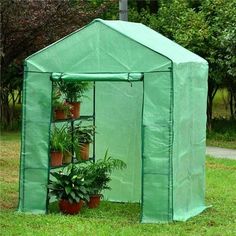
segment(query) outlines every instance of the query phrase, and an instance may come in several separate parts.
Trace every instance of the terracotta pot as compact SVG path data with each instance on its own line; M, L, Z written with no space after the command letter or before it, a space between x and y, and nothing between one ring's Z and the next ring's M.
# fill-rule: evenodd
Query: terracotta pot
M54 111L54 120L60 120L67 119L67 114L62 110L57 110L59 109L55 110Z
M68 102L72 107L71 112L73 120L74 119L76 119L80 117L80 102Z
M71 163L72 161L72 153L68 151L64 151L63 154L63 158L62 162L65 164Z
M89 208L97 208L98 207L100 203L101 195L91 195L90 198L89 202L87 204Z
M62 199L59 202L59 207L60 211L64 213L65 214L72 214L70 215L78 214L83 204L83 201L80 200L78 203L70 203L68 200Z
M53 167L60 166L62 165L63 153L59 151L51 151L51 166Z
M89 143L83 143L82 145L81 143L80 152L80 159L83 160L88 160L89 158Z

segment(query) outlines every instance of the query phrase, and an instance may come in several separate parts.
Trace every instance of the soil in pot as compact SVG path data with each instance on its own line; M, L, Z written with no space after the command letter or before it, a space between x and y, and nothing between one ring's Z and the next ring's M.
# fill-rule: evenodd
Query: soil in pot
M60 166L62 165L63 153L59 151L51 151L51 166L53 167Z
M80 200L78 203L71 203L68 201L64 199L61 199L59 202L59 207L60 211L64 213L65 214L72 214L70 215L78 214L80 211L83 204L83 201Z
M54 111L54 120L60 120L67 119L67 115L66 114L63 110L57 110L59 109L55 110Z
M100 203L101 195L91 195L90 198L89 202L87 204L89 208L97 208L98 207Z
M80 149L80 159L83 160L88 160L89 158L89 143L82 143Z
M64 151L63 156L63 162L62 160L63 164L67 164L72 162L72 153L68 151Z
M72 106L71 110L72 118L75 119L79 118L80 116L80 102L67 102Z

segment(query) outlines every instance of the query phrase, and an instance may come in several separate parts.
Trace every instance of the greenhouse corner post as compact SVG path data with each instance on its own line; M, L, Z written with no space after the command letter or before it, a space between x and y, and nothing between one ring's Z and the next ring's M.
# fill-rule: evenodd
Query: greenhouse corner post
M144 141L144 125L143 121L144 105L144 91L145 87L144 83L145 79L145 73L143 79L142 83L142 87L143 89L142 94L143 92L142 97L142 106L141 121L142 119L141 126L141 207L140 218L140 222L142 222L143 214L143 195L144 189L143 191L144 176L143 171L144 173L143 166L144 166L143 163L144 144L143 139Z
M53 99L53 95L54 83L50 74L50 77L49 77L51 81L52 85L51 92L51 102L50 100L51 108L50 123L50 124L52 123L53 113L52 105ZM51 129L51 124L49 127L49 132L48 130L49 134L48 147L48 167L50 167L50 145ZM47 188L46 206L46 213L48 213L49 201L50 200L49 197L49 189ZM48 182L49 184L50 176L50 168L48 168Z
M93 123L94 129L96 125L96 120L95 122L96 116L96 102L95 98L96 94L96 83L97 82L93 81ZM95 152L96 145L95 143L96 141L95 137L96 135L94 131L93 138L93 163L95 163L95 159L96 151Z
M22 184L21 183L23 177L23 181L24 183L24 170L22 173L22 164L24 167L24 158L22 158L23 154L24 152L25 154L25 141L23 141L25 138L25 123L23 118L21 122L23 131L21 133L21 152L20 157L21 155L20 162L19 179L19 187L18 204L18 211L20 208L20 204L22 205L21 208L24 209L24 184L23 184L23 188L21 188ZM26 112L26 108L25 104L26 98L26 80L28 72L27 65L25 61L24 64L24 70L23 87L23 103L22 112L22 116L24 119ZM20 199L23 199L23 201L20 201Z
M170 190L169 197L171 194L171 203L169 203L169 208L170 214L169 212L170 217L170 221L173 221L174 213L173 204L174 198L173 193L174 189L173 182L173 151L174 133L174 88L173 69L173 62L171 59L171 67L168 69L170 69L171 77L170 75L171 81L170 100L170 134L169 132L170 138L170 154L169 165L170 173L169 186Z

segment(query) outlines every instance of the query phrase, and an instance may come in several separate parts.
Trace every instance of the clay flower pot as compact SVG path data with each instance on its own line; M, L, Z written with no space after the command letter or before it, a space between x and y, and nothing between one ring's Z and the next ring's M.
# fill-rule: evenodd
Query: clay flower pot
M72 118L75 119L79 118L80 116L80 102L68 102L71 106L72 107L71 110Z
M51 151L51 167L61 166L62 165L63 153L59 151Z
M97 208L98 207L100 203L101 195L91 195L90 198L90 200L87 204L89 208Z
M88 160L89 158L89 143L82 143L80 149L80 156L81 160Z
M54 120L62 120L67 119L67 115L64 110L61 110L58 109L54 110Z
M83 201L80 200L78 203L70 203L68 200L62 199L59 202L59 207L60 211L64 213L65 214L70 214L72 215L77 214L79 213L81 208L83 204Z
M63 162L62 160L63 164L67 164L72 162L72 153L68 151L65 151L63 154Z

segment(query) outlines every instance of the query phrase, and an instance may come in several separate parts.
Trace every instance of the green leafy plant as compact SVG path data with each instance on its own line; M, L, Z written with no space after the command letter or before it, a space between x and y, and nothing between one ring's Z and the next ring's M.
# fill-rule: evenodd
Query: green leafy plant
M68 152L71 152L73 143L72 141L72 137L71 130L67 128L65 131L67 132L63 133L64 139L64 143L63 141L64 145L64 150Z
M91 86L91 82L82 81L80 82L68 82L62 81L61 83L60 81L59 87L60 91L65 95L66 99L70 102L76 102L81 100L84 95L84 92L88 90Z
M54 196L59 200L64 199L62 200L67 200L71 203L75 203L81 201L79 200L89 201L89 197L88 190L85 178L84 177L83 173L80 168L76 167L76 165L74 164L70 164L62 170L58 172L54 172L50 174L54 177L54 179L49 181L48 190L49 188L49 197L53 197Z
M55 87L53 91L52 106L54 111L57 110L65 111L63 112L67 115L70 115L71 113L72 106L68 103L62 100L61 99L61 95L62 97L61 93L57 87Z
M56 151L61 151L63 152L68 144L69 140L68 139L68 135L67 128L65 125L60 128L59 128L55 126L51 132L50 145L51 150Z
M83 126L82 127L81 122L75 127L74 132L74 136L78 143L92 143L93 139L93 136L95 132L95 126L91 125Z
M111 175L112 171L117 170L121 170L125 168L126 168L126 163L121 160L112 158L112 157L108 155L108 150L106 150L104 157L104 158L99 160L94 163L89 163L84 169L85 178L88 180L89 193L90 195L101 194L102 190L109 189L108 183L111 181Z

